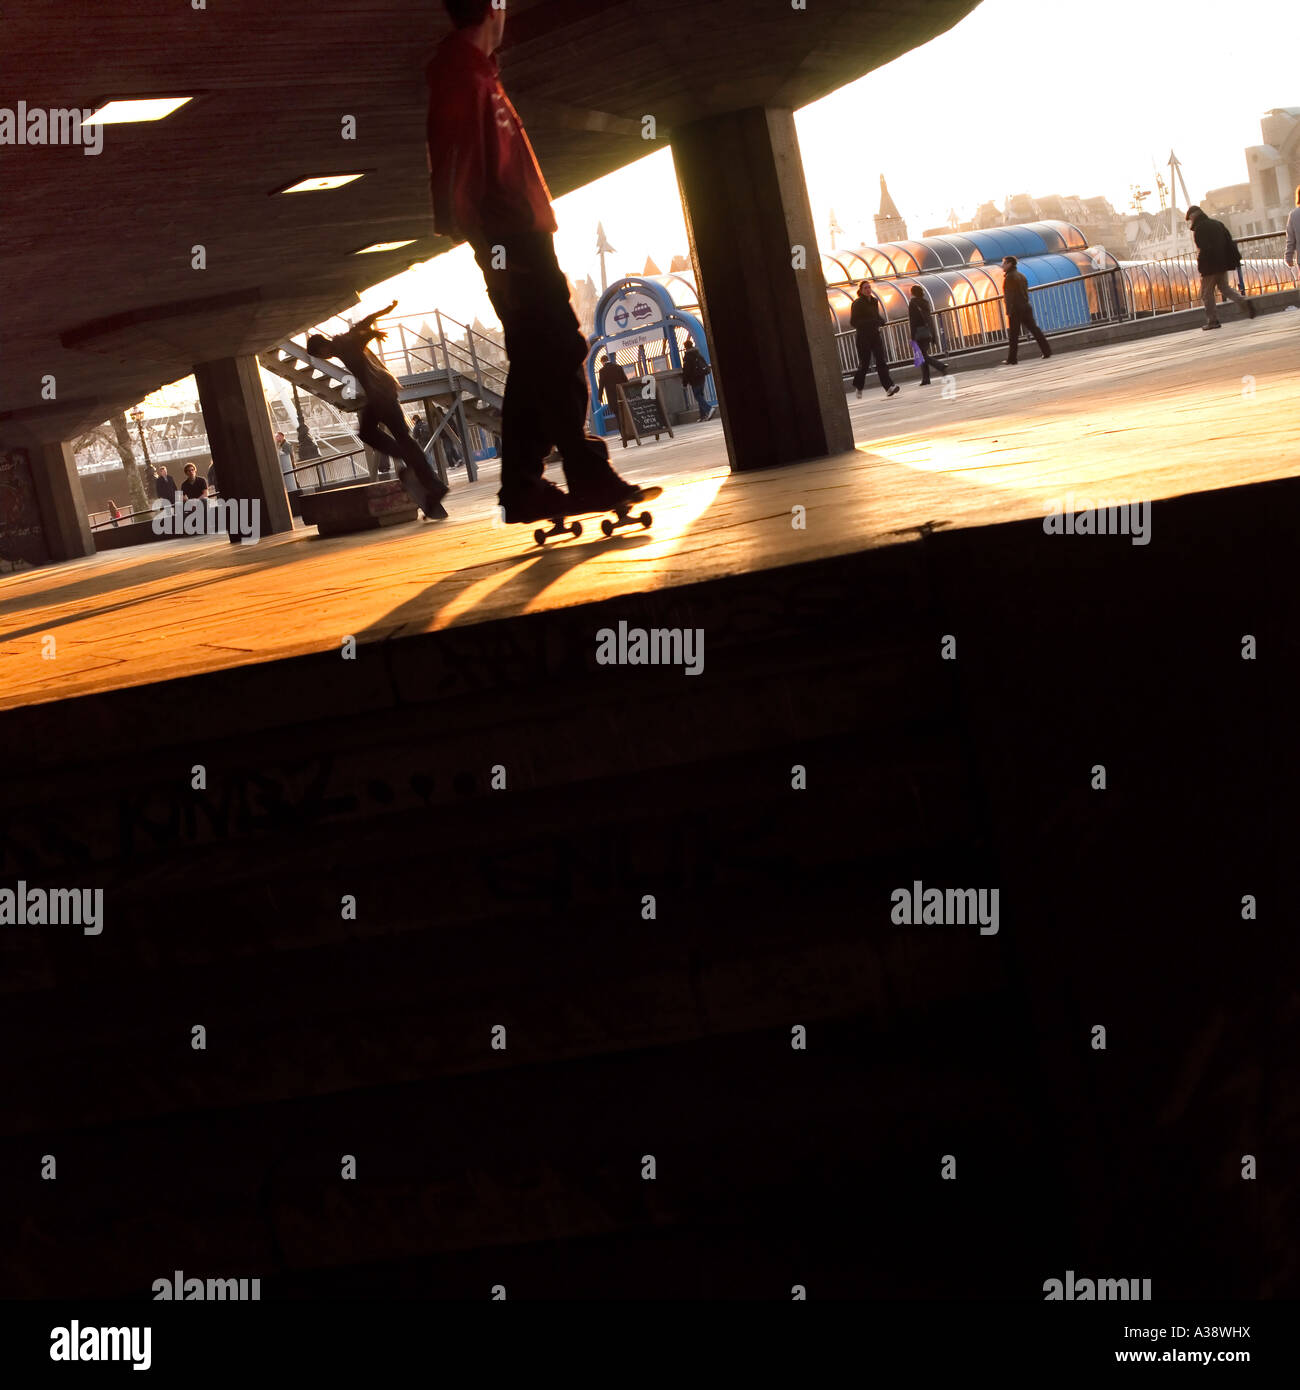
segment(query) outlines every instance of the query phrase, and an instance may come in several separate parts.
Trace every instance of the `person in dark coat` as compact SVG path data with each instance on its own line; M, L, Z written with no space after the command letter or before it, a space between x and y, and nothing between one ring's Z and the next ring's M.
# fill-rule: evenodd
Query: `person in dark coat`
M881 332L885 322L880 299L871 292L869 282L864 281L859 286L851 311L850 324L855 331L859 364L853 378L857 396L862 396L867 371L874 360L879 381L888 396L896 394L900 388L893 381L889 371Z
M1008 350L1007 364L1014 365L1018 362L1019 341L1022 328L1028 329L1038 345L1044 359L1050 358L1052 351L1045 336L1037 324L1030 300L1028 280L1017 268L1019 262L1015 256L1009 255L1003 259L1004 283L1004 299L1008 324Z
M1229 229L1219 220L1208 217L1199 206L1193 205L1188 210L1187 217L1197 249L1197 267L1201 277L1201 296L1206 312L1206 322L1202 327L1204 331L1221 328L1216 309L1216 293L1239 303L1249 318L1255 318L1256 308L1229 283L1229 274L1240 267L1242 258Z
M600 396L607 405L613 407L617 405L616 387L621 384L626 384L628 380L626 370L606 353L602 356L597 378Z
M713 408L707 405L704 388L706 380L712 369L692 339L688 337L686 341L681 370L681 378L684 385L688 387L694 396L698 407L700 423L710 419L713 413Z
M165 465L159 465L154 478L154 488L155 496L169 507L174 507L177 489L176 481L169 475Z
M930 384L930 373L932 366L942 377L948 374L948 367L933 355L938 349L937 334L930 306L921 285L913 285L910 291L908 307L909 325L912 338L923 357L921 385Z

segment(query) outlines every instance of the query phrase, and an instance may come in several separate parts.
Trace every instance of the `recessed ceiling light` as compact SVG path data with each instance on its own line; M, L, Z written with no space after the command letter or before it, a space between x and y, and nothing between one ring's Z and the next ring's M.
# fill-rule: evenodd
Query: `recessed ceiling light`
M155 121L164 118L193 99L189 96L158 97L110 100L101 105L88 117L83 120L82 125Z
M363 254L389 251L414 244L414 239L401 240L375 243L362 248L351 254Z
M272 190L273 194L328 190L338 188L363 176L360 172L314 176L299 180L290 185Z

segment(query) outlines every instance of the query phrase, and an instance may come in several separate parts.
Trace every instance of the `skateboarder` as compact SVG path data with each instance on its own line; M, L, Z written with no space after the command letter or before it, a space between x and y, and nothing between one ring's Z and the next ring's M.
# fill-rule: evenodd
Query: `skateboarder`
M429 92L427 142L434 224L440 234L470 243L503 329L510 367L503 404L500 501L506 522L527 522L614 508L640 500L641 490L621 478L610 465L605 443L585 433L589 401L584 370L587 346L570 303L568 285L556 259L552 237L556 229L549 193L518 115L502 89L494 53L502 41L506 12L488 0L443 0L455 29L439 46L427 69ZM569 494L544 478L544 461L553 446L560 450Z
M366 398L360 411L358 433L363 442L383 454L406 464L398 477L429 520L448 516L441 502L448 488L441 482L411 434L399 402L400 385L369 347L371 340L383 340L387 334L376 327L376 320L396 307L397 301L357 322L345 333L332 338L313 333L307 340L306 349L313 357L335 358L345 365Z

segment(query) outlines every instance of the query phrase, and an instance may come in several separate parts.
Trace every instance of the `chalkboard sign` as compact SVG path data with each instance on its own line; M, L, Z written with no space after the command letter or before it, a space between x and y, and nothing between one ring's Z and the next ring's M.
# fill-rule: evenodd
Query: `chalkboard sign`
M674 436L657 395L643 396L641 383L631 382L626 384L620 383L615 387L618 400L617 412L624 449L630 439L634 439L639 445L643 437L653 435L656 439L663 433Z

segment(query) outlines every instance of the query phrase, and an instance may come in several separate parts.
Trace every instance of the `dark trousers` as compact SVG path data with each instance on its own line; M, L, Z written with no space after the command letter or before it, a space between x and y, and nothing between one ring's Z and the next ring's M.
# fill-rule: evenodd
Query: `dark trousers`
M946 375L948 367L936 357L931 355L936 345L928 338L914 340L923 357L921 384L929 384L931 379L930 372L932 368L941 375Z
M1020 336L1022 328L1027 329L1038 345L1044 358L1051 356L1051 349L1044 335L1037 324L1032 307L1027 305L1019 306L1013 305L1008 307L1008 344L1009 348L1007 361L1013 364L1017 362Z
M699 414L701 419L708 412L709 408L706 398L704 383L691 383L689 388L695 399L698 407Z
M360 413L357 433L363 442L385 456L399 459L407 464L425 487L440 491L441 485L425 454L413 437L399 403L396 399L368 398Z
M859 365L853 379L856 390L862 390L865 383L866 374L874 360L881 387L887 390L894 385L887 366L885 351L879 328L858 328L856 337Z
M606 444L587 433L589 397L584 367L588 349L570 302L567 283L556 259L551 235L532 233L500 238L503 265L494 268L492 246L475 246L475 258L484 276L490 300L503 326L509 366L502 416L501 442L501 491L513 489L543 476L545 459L553 447L559 450L570 489L595 481L611 472Z

